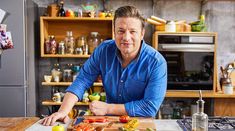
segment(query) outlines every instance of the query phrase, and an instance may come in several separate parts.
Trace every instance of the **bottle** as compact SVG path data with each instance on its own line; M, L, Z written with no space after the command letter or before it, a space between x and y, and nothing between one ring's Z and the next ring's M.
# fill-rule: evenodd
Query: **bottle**
M73 81L75 81L75 80L78 75L80 70L80 66L74 66L72 70L73 70Z
M203 99L202 101L202 94L200 89L199 94L200 98L199 99L197 102L197 113L193 114L192 119L192 131L208 131L208 118L207 114L204 113L204 103L205 103Z
M51 38L50 37L49 35L48 39L45 39L44 46L45 54L50 54L51 47L49 39Z
M88 42L89 50L88 49L89 54L92 54L97 46L99 45L100 41L100 40L98 36L98 32L91 32L90 37Z
M67 64L67 66L63 71L63 82L72 82L73 78L72 73L74 72L72 70L73 64Z
M65 54L65 50L64 41L62 41L59 43L58 50L58 54L64 55Z
M51 72L53 79L54 82L60 82L62 78L62 72L60 68L60 66L57 62L55 65L54 63L54 66L52 70L51 71Z
M74 40L73 36L72 31L67 31L67 35L65 39L65 44L66 54L73 54L74 52L74 48L75 44L74 46Z
M77 43L76 48L80 48L84 46L86 43L87 45L87 40L85 36L80 36L77 41Z
M50 54L56 54L57 52L57 44L55 40L55 38L52 34L52 36L50 36L50 41L49 39L50 43L50 47L51 46L50 50Z
M60 7L58 15L60 17L65 17L66 12L65 11L63 5L64 7L64 1L61 1L60 3Z

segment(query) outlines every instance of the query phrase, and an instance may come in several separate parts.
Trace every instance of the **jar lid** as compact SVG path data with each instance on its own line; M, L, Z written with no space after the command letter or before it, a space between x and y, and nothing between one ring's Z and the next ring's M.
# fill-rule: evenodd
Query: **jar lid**
M64 46L64 41L62 41L58 44L61 46Z
M97 36L98 34L98 32L91 32L91 35Z

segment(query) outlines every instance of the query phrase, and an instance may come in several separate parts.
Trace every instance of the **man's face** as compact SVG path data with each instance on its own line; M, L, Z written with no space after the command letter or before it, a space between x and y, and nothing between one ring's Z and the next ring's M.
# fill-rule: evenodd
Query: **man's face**
M135 18L117 18L115 22L115 38L116 44L122 55L136 55L138 52L140 48L141 44L141 40L143 39L144 35L144 28L143 30L141 26L141 22L139 19Z

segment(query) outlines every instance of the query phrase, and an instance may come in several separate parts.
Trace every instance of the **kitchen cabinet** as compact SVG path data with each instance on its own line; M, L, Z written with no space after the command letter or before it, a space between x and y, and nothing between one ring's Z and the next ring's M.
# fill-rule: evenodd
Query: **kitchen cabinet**
M113 18L95 18L83 17L79 18L77 17L73 18L65 17L40 17L40 51L41 57L46 58L54 59L58 59L58 60L62 59L64 60L73 58L74 59L86 59L90 57L90 54L86 55L70 54L46 54L45 51L44 43L47 38L52 35L55 36L56 42L59 43L59 42L64 40L66 35L67 30L68 31L72 31L75 41L78 37L83 36L87 36L92 32L98 32L100 36L100 38L104 40L113 38ZM50 87L53 93L55 87L64 88L62 87L66 88L73 82L42 82L43 87ZM61 105L61 102L54 102L51 100L42 100L42 105L48 106L52 106ZM90 103L77 102L76 105L86 106ZM94 83L93 86L102 86L102 83Z

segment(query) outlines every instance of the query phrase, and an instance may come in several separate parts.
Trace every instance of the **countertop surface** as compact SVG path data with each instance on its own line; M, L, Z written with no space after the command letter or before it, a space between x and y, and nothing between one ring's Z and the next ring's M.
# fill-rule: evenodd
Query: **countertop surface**
M158 119L154 120L154 123L155 121L157 131L182 131L182 130L176 122L176 120L156 120ZM28 131L50 131L52 130L52 126L44 126L40 124L41 120L38 121L27 129L25 130ZM68 126L68 124L64 124L60 122L55 123L58 124L62 124L66 129Z
M19 131L24 130L32 125L40 119L36 117L0 117L0 131Z

